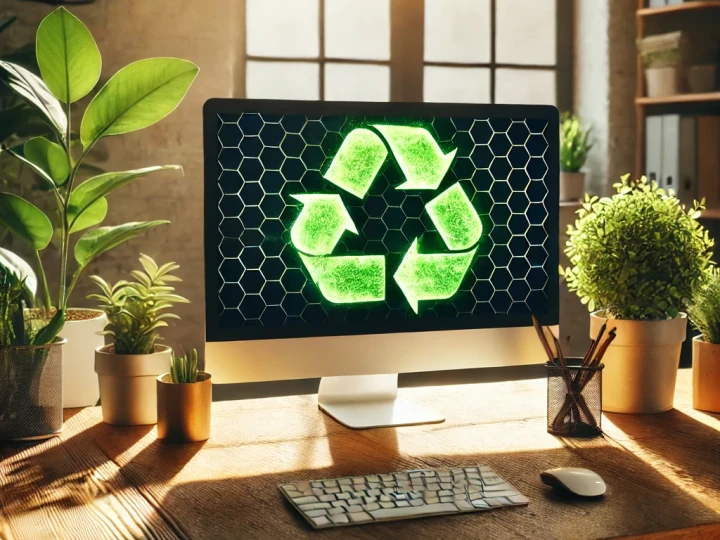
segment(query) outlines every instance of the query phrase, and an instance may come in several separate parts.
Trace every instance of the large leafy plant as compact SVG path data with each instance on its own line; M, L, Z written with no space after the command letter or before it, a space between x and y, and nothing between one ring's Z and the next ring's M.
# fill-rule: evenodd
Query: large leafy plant
M695 202L692 208L686 211L672 192L666 192L643 177L639 180L631 180L627 174L620 183L614 185L618 193L610 198L586 197L575 224L568 227L569 238L565 252L572 266L561 271L571 291L575 291L590 310L602 309L608 317L627 319L662 319L675 317L685 305L692 292L706 276L711 263L713 240L697 220L703 208L702 203Z
M571 113L567 112L563 114L561 121L561 145L560 149L561 169L565 172L579 172L584 165L592 145L589 140L591 130L582 126L579 119Z
M180 266L171 262L158 267L154 260L146 255L141 255L140 262L144 271L134 270L130 273L136 280L132 282L124 281L111 285L99 276L90 276L100 289L100 294L90 294L89 298L99 301L100 308L104 310L109 321L102 334L112 336L116 354L149 354L154 351L156 343L160 338L159 329L167 326L167 319L180 319L176 314L169 312L175 303L188 303L187 299L174 293L174 287L169 283L181 281L179 277L171 275Z
M0 223L29 245L34 255L45 306L66 310L70 296L81 274L95 258L147 230L168 222L157 220L94 228L102 223L108 211L107 196L114 190L150 173L164 169L180 169L176 165L147 167L141 169L106 173L82 180L79 173L88 154L102 138L132 132L154 124L174 110L183 98L198 72L198 67L188 61L175 58L153 58L137 61L119 70L94 96L85 111L77 133L71 124L71 106L94 90L101 74L101 56L93 37L83 23L64 8L58 8L41 21L36 38L36 56L42 79L16 63L0 60L0 80L41 115L53 134L51 138L37 136L27 139L22 146L1 148L35 172L55 204L55 213L49 216L29 201L12 193L0 192ZM50 243L54 235L59 245L59 290L54 299L50 292L40 254ZM6 267L21 279L24 273L15 263ZM76 241L75 235L86 230ZM72 250L74 263L69 259Z

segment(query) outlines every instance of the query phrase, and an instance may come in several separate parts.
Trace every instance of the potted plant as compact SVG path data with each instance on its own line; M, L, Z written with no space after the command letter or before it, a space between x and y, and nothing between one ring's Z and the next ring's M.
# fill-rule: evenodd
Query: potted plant
M671 409L681 346L686 334L687 316L680 311L708 271L714 243L698 221L704 203L696 203L687 212L674 195L643 179L632 181L627 174L615 187L618 192L610 198L586 197L574 226L569 226L566 251L572 266L562 271L570 291L575 291L592 313L590 335L595 336L607 319L614 319L611 325L617 329L617 337L604 355L603 411L628 413L655 413Z
M144 425L157 423L156 388L155 379L167 369L171 359L171 348L157 343L161 338L159 330L167 325L167 320L180 318L167 310L172 309L174 303L184 303L189 301L174 293L174 287L168 284L182 280L170 273L180 268L176 263L167 263L159 267L149 256L141 255L140 260L143 270L132 270L133 281L121 281L111 286L99 276L90 276L99 287L101 292L88 297L99 301L109 321L102 333L112 338L113 344L97 348L95 355L95 370L98 375L102 410L104 422L116 425Z
M195 442L207 440L210 436L212 390L211 375L198 370L198 359L196 349L192 349L189 355L177 356L172 352L169 372L157 377L157 402L158 438L171 442Z
M23 139L13 135L11 148L4 141L0 148L34 172L44 189L39 192L55 210L50 216L20 195L0 192L0 223L27 244L36 268L44 309L65 311L68 319L63 332L68 341L65 351L64 403L65 407L93 405L97 402L98 390L92 370L94 350L105 342L97 332L108 323L101 311L70 308L71 294L83 272L95 258L136 236L167 221L157 220L98 227L106 217L108 206L107 196L114 190L151 173L165 169L179 169L177 165L144 167L140 169L105 173L88 178L83 167L90 152L102 138L135 131L156 123L174 110L181 101L199 71L192 62L175 58L153 58L137 61L121 69L97 91L84 112L78 133L70 123L72 104L89 94L97 84L101 71L101 56L92 35L79 19L61 6L43 19L37 31L36 52L41 78L19 65L0 60L0 80L30 106L20 110L19 121L35 122L39 113L52 134L49 138L40 136ZM56 294L51 294L41 255L53 241L59 250L58 287Z
M64 340L57 337L63 325L65 316L64 311L57 311L49 321L30 317L24 306L25 284L7 269L0 267L0 440L33 439L45 438L59 433L63 422L62 399L62 369Z
M696 409L720 414L720 272L717 268L713 268L706 282L696 289L688 306L687 311L691 321L701 333L693 339L693 407Z
M560 154L561 168L559 193L561 201L577 201L581 200L585 191L585 173L581 171L585 163L592 145L589 141L590 130L583 127L577 117L567 111L561 118L561 139Z
M681 86L680 82L681 74L680 67L682 63L682 51L684 42L682 33L678 31L665 34L654 35L641 39L638 44L642 61L644 66L647 90L647 96L652 98L679 94Z

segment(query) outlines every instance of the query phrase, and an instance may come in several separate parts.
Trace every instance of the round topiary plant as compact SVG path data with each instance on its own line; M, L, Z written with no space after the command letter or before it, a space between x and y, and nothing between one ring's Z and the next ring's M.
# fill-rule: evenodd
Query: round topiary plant
M714 242L698 221L704 202L694 204L687 212L672 192L667 192L643 177L639 180L629 180L629 175L625 175L620 183L613 185L618 192L610 198L586 197L575 224L568 227L569 239L565 250L572 267L560 271L565 277L569 290L576 292L590 310L603 309L606 317L625 319L663 319L676 317L710 266Z

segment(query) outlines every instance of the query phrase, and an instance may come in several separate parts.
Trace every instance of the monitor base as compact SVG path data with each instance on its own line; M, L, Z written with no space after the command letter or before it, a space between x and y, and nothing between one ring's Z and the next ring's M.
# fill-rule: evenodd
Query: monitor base
M346 427L353 429L363 429L444 422L445 418L441 415L424 407L398 397L398 374L389 375L372 375L325 377L321 379L318 395L318 405L321 410Z

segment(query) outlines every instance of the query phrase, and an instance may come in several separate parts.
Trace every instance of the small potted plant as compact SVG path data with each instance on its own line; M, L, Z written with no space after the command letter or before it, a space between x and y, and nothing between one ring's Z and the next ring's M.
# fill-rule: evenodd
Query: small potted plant
M105 342L98 332L108 323L101 311L70 307L71 295L82 274L97 257L145 231L169 222L158 220L99 227L108 213L108 198L114 190L157 171L181 169L178 165L152 166L137 169L99 174L87 165L93 149L101 139L139 130L156 123L172 112L183 99L200 69L191 62L176 58L149 58L132 63L118 71L94 94L77 125L71 124L73 104L95 90L101 73L102 59L95 40L85 25L65 8L60 7L46 16L38 27L35 47L37 63L29 68L0 59L0 86L7 86L20 103L2 121L0 151L22 166L17 169L32 171L41 189L34 190L37 205L14 193L0 192L0 224L26 244L28 256L35 266L42 294L37 294L46 311L63 310L66 314L63 400L66 407L95 405L98 398L98 389L93 371L94 350ZM58 289L51 293L43 266L49 259L57 262ZM56 245L58 254L44 255ZM50 215L39 208L52 208Z
M640 40L638 46L645 72L647 91L647 96L653 98L679 94L681 87L681 73L683 41L682 32L671 32L671 33L649 36Z
M156 388L155 379L166 370L171 358L171 348L157 343L161 338L159 330L167 325L167 320L180 318L169 311L175 303L184 303L189 301L174 293L174 287L168 284L182 280L170 273L180 268L176 263L169 263L159 266L148 255L141 255L140 260L143 270L131 271L134 281L121 281L111 286L99 276L90 276L100 288L100 294L93 294L88 297L98 300L109 321L102 333L110 337L114 343L96 349L95 370L98 375L102 410L104 422L116 425L147 425L157 423Z
M195 442L207 440L210 436L212 390L211 375L198 370L198 358L196 349L192 349L189 355L178 356L172 353L169 372L157 377L157 396L158 438L171 442Z
M692 292L705 277L711 262L713 241L697 220L703 208L697 201L687 212L674 195L643 179L632 181L627 174L615 187L618 192L611 198L586 197L574 226L569 226L566 251L572 266L562 271L570 291L575 291L592 313L590 335L595 336L607 319L614 319L611 324L617 331L617 337L604 355L603 411L628 413L654 413L671 410L681 347L686 335L687 315L681 312Z
M65 312L57 311L48 321L30 317L30 312L24 308L25 283L7 269L0 267L0 440L35 439L47 438L61 432L63 419L62 404L62 368L64 339L57 337L65 322Z
M561 201L577 201L581 200L585 191L585 174L581 170L593 145L589 141L590 129L584 128L577 117L567 111L561 118L561 138L560 157L561 163L560 186L559 192Z
M688 306L687 311L691 321L701 333L693 339L693 407L696 409L720 414L720 271L714 267L706 282L696 289Z

